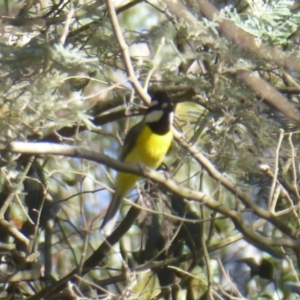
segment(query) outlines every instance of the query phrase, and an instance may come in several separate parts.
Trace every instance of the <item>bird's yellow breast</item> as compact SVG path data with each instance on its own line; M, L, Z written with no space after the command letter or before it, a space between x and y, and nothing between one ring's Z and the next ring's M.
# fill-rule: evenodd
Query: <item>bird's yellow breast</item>
M126 162L137 163L142 163L149 167L156 169L162 162L170 147L172 141L173 135L171 130L164 135L158 135L152 132L150 128L146 125L144 125L136 141L135 145L131 151L125 159Z
M125 162L136 163L142 163L147 166L155 169L159 167L168 151L172 142L173 134L171 130L165 135L158 135L152 132L150 128L146 125L144 125L140 132L138 137L133 148L124 160ZM124 195L132 188L135 183L139 178L138 176L132 174L120 172L117 177L116 184L116 193L120 195Z

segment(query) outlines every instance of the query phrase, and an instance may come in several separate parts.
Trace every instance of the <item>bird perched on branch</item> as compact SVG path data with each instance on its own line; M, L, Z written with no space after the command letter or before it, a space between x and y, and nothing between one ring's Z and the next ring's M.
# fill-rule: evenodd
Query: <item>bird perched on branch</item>
M173 137L172 127L174 112L173 104L165 92L154 92L151 102L142 121L137 124L130 129L125 139L119 160L123 162L134 163L141 163L148 167L156 169L160 166L165 156L170 149ZM103 234L107 236L110 235L116 223L118 215L118 211L122 200L127 194L137 181L139 177L135 175L127 173L119 172L116 179L116 188L100 229Z

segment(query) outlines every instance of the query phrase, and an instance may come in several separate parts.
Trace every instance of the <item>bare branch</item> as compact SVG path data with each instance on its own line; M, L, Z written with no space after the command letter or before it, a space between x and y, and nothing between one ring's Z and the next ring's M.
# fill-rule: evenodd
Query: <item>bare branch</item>
M211 209L225 215L231 219L239 230L245 234L249 240L269 246L283 246L291 248L295 248L300 247L300 241L282 238L278 238L274 239L262 237L256 234L246 225L241 216L237 211L229 209L215 200L211 198L204 193L180 186L175 182L168 178L163 174L154 170L141 165L136 166L135 164L123 163L109 157L109 156L81 148L61 145L56 145L48 143L34 143L12 142L7 150L14 152L30 154L36 154L61 155L86 159L92 161L103 164L116 170L130 173L151 179L156 182L161 184L166 188L183 198L199 201L207 206ZM279 221L268 211L261 208L253 202L229 181L217 171L205 157L200 157L198 152L196 157L205 162L213 174L217 175L218 180L225 186L229 188L241 197L242 201L252 208L257 215L271 222L279 229L292 236L297 234L293 229ZM181 137L181 144L191 149L185 140ZM179 138L178 133L176 138Z
M106 0L106 2L111 21L115 36L117 40L120 47L125 66L126 71L129 78L134 88L138 95L142 98L145 103L149 103L150 102L150 98L141 85L136 77L131 61L127 45L122 34L120 26L117 17L116 11L114 7L113 2L112 0Z
M274 107L285 115L292 120L300 124L300 116L294 104L293 104L273 87L264 80L256 73L249 71L243 70L245 71L238 71L238 77L246 83L253 90L261 97L263 101L267 102L269 106L270 105Z

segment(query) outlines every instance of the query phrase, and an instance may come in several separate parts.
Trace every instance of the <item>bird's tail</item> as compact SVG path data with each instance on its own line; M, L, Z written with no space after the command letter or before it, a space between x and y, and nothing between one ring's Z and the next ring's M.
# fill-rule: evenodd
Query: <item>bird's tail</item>
M114 228L117 221L119 208L123 197L117 193L115 193L111 201L103 221L100 228L101 233L106 236L109 236L112 232Z

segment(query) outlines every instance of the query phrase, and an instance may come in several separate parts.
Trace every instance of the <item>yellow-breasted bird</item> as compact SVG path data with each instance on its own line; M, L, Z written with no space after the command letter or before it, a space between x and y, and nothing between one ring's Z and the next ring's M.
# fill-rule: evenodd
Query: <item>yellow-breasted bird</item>
M148 167L156 169L160 166L171 145L173 137L172 128L174 113L173 104L165 92L153 92L151 103L147 110L143 120L131 128L128 132L119 158L121 162L137 163L141 163ZM127 173L119 172L116 179L116 188L100 229L103 234L107 236L110 235L116 223L118 215L118 211L122 200L138 180L139 176Z

